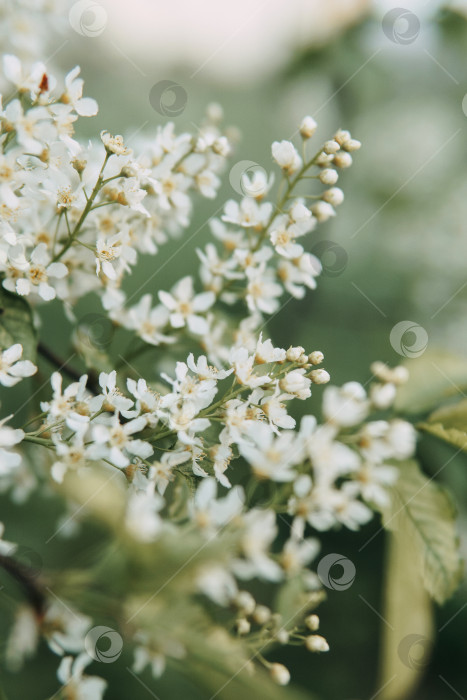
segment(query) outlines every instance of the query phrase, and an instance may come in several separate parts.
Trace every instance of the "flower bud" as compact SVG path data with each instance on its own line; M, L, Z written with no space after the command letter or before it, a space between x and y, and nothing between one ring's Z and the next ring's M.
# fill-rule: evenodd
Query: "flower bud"
M251 627L250 623L247 619L243 618L240 618L236 620L236 625L238 633L241 636L249 634Z
M261 605L257 605L254 611L253 615L253 619L258 625L263 625L270 620L271 616L271 610L267 606Z
M302 400L308 398L311 394L310 386L312 382L305 375L305 369L295 369L288 373L279 383L280 388L286 393L293 395Z
M298 362L299 358L304 354L304 348L300 346L296 346L296 347L291 346L287 351L286 354L286 359L291 362Z
M319 176L321 182L326 185L333 185L337 182L338 178L338 173L333 169L327 168L322 170Z
M284 686L288 684L290 680L290 673L286 667L282 664L278 663L273 663L269 668L270 675L274 682L279 685Z
M289 635L288 631L282 628L283 629L279 629L275 635L275 640L276 638L277 642L283 645L288 644L289 640L290 635Z
M308 651L315 652L325 652L329 651L329 646L326 640L320 635L309 635L305 641L305 645Z
M322 369L318 369L310 371L310 376L314 384L324 384L330 382L330 375L326 370Z
M332 154L336 153L340 150L340 146L338 142L335 140L328 140L330 141L326 141L323 147L324 152L328 154Z
M351 135L349 131L340 129L335 133L334 140L341 146L342 146L346 143L351 140Z
M218 123L221 122L224 116L224 112L222 106L218 103L213 102L213 103L208 104L206 111L206 115L209 120L214 123Z
M317 124L315 120L310 116L305 116L300 126L300 132L301 136L305 139L311 138L314 134L317 128Z
M336 214L334 209L328 202L318 201L312 206L311 210L313 214L319 222L323 222L327 220Z
M280 142L275 141L272 145L272 157L287 175L292 175L300 169L302 165L302 160L294 146L290 141L284 140Z
M323 152L319 154L319 155L316 159L316 164L321 167L324 167L329 165L332 164L334 155L330 154L325 154L327 153Z
M320 621L318 615L314 614L310 614L312 615L307 616L305 620L305 623L308 628L312 631L316 631L319 627Z
M81 159L75 158L71 163L73 168L75 169L77 173L82 173L85 169L87 165L87 161L83 159Z
M332 187L324 192L322 195L322 199L327 202L333 206L337 206L341 204L344 200L344 194L340 188L336 187Z
M350 153L344 152L340 152L334 156L333 161L334 165L339 168L347 168L351 166L353 161Z
M313 352L309 354L308 359L310 363L314 365L318 365L322 363L324 359L324 354L320 351L313 351Z
M239 591L235 599L235 603L238 608L246 615L252 614L256 606L255 600L251 594L247 591Z
M377 409L384 410L390 407L394 402L396 395L396 388L394 384L390 383L381 384L373 384L370 389L370 398L372 403Z
M345 142L342 146L346 151L350 152L358 150L361 148L361 142L355 139L350 139L349 141Z

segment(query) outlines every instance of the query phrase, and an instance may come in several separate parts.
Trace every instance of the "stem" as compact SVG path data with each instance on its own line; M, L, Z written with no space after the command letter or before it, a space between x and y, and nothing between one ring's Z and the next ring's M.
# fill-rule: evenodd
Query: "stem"
M37 583L31 569L23 564L17 561L12 557L0 554L0 566L14 579L22 586L28 600L38 616L40 617L44 614L46 606L46 596L41 585Z
M94 201L104 182L103 175L104 170L109 159L112 154L108 152L106 152L105 158L95 185L91 194L74 229L60 252L53 258L53 262L58 261L71 246L79 233L82 225L91 209Z
M79 381L82 375L82 373L70 366L68 362L63 360L41 342L39 342L37 349L39 353L60 371L61 371L74 381ZM98 395L100 391L97 374L93 369L88 372L88 378L87 387L94 395Z
M37 349L40 355L47 360L53 365L62 371L72 379L78 382L82 374L70 366L67 362L63 360L51 350L47 347L41 342L38 343Z
M268 230L278 211L282 211L284 206L290 197L296 185L303 177L306 172L315 164L317 159L322 152L321 148L312 158L309 162L305 163L293 179L289 180L287 188L283 196L279 200L268 221L262 233L259 235L258 240L252 250L254 252L259 248L264 239L267 234Z

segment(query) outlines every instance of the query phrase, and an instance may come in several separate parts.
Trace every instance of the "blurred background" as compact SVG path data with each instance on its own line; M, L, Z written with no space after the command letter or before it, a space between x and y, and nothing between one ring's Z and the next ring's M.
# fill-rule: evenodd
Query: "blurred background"
M336 218L320 226L310 249L322 259L324 271L317 290L300 302L292 299L272 320L268 330L278 345L299 344L324 352L333 383L368 380L370 363L377 358L393 365L410 356L420 339L419 326L425 331L429 346L467 358L467 173L467 2L409 1L405 9L383 0L252 0L154 3L150 0L76 2L50 34L50 62L64 71L81 64L87 95L95 97L101 106L97 117L80 121L83 137L94 136L102 129L126 134L130 142L171 119L152 108L149 97L153 86L166 79L181 87L187 103L173 115L177 130L196 129L208 101L222 104L226 123L236 125L242 134L230 165L246 159L272 169L270 145L273 140L293 137L305 113L318 120L317 145L343 126L364 143L350 173L344 172L339 182L347 197ZM318 658L296 649L284 659L297 683L311 687L321 700L366 700L391 697L377 683L381 647L385 538L376 522L357 533L336 532L324 537L323 551L341 552L357 564L357 582L346 592L329 591L329 601L321 609L322 626L332 652ZM435 612L436 639L429 662L427 655L413 662L423 669L421 681L411 696L414 700L452 700L467 694L464 635L467 619L467 590L465 583L451 601ZM218 201L198 204L189 234L198 231L172 260L180 243L173 240L159 250L157 266L168 261L147 292L169 287L183 275L193 272L194 251L209 239L208 219L227 197L237 197L227 174ZM466 457L456 456L442 472L440 479L455 495L464 552L467 503ZM426 473L433 474L452 456L451 450L426 437L420 440L419 451ZM177 686L177 679L169 675L153 686L161 698L188 697L206 700L193 689ZM122 672L113 698L151 697L130 675ZM66 540L49 544L46 563L53 565L65 556ZM31 519L37 518L37 548L47 532L37 505L31 504ZM44 325L53 334L58 311L51 303L44 311ZM392 328L405 320L412 323L399 343L389 340ZM31 674L50 665L50 653L31 662ZM154 269L153 259L143 260L140 277ZM18 679L6 677L5 688L18 688ZM127 279L127 290L137 289L138 279ZM442 364L431 369L442 374Z

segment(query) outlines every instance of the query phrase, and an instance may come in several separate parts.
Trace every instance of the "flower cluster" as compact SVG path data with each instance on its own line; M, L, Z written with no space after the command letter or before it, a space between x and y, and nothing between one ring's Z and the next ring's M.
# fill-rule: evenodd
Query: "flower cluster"
M300 125L301 154L290 140L272 143L272 157L282 176L273 197L274 174L261 170L241 176L242 199L226 201L221 215L210 220L211 241L197 251L201 270L177 281L170 291L155 288L130 306L123 281L142 255L156 255L167 238L181 235L190 225L194 195L214 199L231 145L220 127L221 109L211 106L197 134L177 133L171 122L134 144L106 131L85 146L74 136L76 120L97 114L97 102L85 96L79 68L72 69L61 84L41 61L28 66L10 53L3 58L4 75L17 93L2 103L0 114L0 274L5 295L33 308L38 321L43 303L59 299L73 324L75 302L92 292L99 295L108 324L131 334L130 352L116 360L97 347L82 355L90 370L85 375L39 343L38 352L57 366L50 378L51 391L23 427L14 427L15 415L0 422L0 487L19 503L32 493L54 489L65 497L69 514L58 524L63 536L78 537L85 506L102 492L112 498L97 511L119 541L128 565L124 591L109 587L122 609L120 633L133 648L135 674L149 666L158 677L168 661L189 660L199 646L254 669L251 654L277 684L285 685L291 676L285 666L264 659L260 651L272 645L300 644L313 653L329 650L314 609L322 599L321 582L311 566L321 551L317 533L342 525L355 531L388 502L390 489L398 477L400 461L414 454L414 428L390 413L398 386L407 380L406 370L375 363L369 392L357 381L332 387L321 350L276 346L265 332L265 316L278 312L284 292L300 300L316 283L322 264L305 246L316 226L334 215L344 196L335 183L361 144L341 129L312 155L307 152L317 124L307 116ZM28 580L26 590L34 592L34 604L17 608L5 655L11 668L18 668L42 636L61 659L57 678L75 697L102 698L107 683L83 672L90 661L89 634L99 622L82 611L65 574L60 579L67 604L58 609L37 582ZM7 389L35 374L35 330L21 328L31 342L27 352L19 340L1 348L0 381ZM290 617L275 604L257 601L249 589L255 578L276 591L297 580L308 603ZM142 375L131 363L155 347L171 349ZM321 422L305 408L314 389L322 394L323 418ZM9 567L14 567L14 546L0 540ZM142 594L159 585L164 604L153 604L154 596ZM80 579L83 589L93 590L92 570ZM20 581L28 575L23 566L16 574ZM242 303L244 315L231 322ZM209 625L217 632L206 641ZM310 184L320 188L310 195Z
M33 301L48 301L57 297L67 303L69 310L76 299L91 291L99 292L108 308L122 303L123 293L119 290L123 276L135 265L138 253L154 255L170 235L178 235L189 225L192 208L190 194L197 192L208 199L214 197L220 184L218 176L230 151L229 142L214 120L208 116L195 137L186 132L177 136L171 123L162 128L134 154L122 137L103 132L100 140L83 147L74 137L75 123L79 117L92 117L99 109L94 99L83 96L83 84L78 67L70 71L61 86L43 63L36 63L27 71L16 56L6 55L3 59L5 76L16 89L16 95L3 105L0 115L2 134L0 213L2 236L0 243L0 271L4 274L3 287L22 296L30 296Z

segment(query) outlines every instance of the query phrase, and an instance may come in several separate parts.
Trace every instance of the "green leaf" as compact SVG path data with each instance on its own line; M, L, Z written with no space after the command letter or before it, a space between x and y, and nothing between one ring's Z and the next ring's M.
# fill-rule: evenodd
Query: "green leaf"
M436 411L429 416L428 421L421 423L416 427L448 443L467 452L467 398L453 405L446 406Z
M392 503L383 513L383 524L386 529L397 533L402 537L413 541L415 549L415 557L420 567L425 588L437 602L442 603L455 591L462 577L463 566L459 556L457 536L455 530L455 510L449 497L432 479L428 479L420 470L417 462L409 461L402 464L400 477L393 489Z
M389 533L387 543L384 584L384 597L381 654L378 687L382 689L378 696L379 700L404 700L411 697L421 677L423 670L429 659L434 634L433 615L433 607L427 592L423 588L422 579L417 564L417 547L414 540L399 533Z
M399 389L394 408L399 412L409 414L423 413L433 408L451 396L462 392L462 388L467 386L467 359L444 353L427 350L424 354L417 358L405 360L404 364L410 372L409 381Z
M32 311L27 301L18 295L9 292L0 285L0 348L5 349L17 343L21 344L23 348L23 352L22 359L26 359L31 361L35 361L37 340L33 324Z

